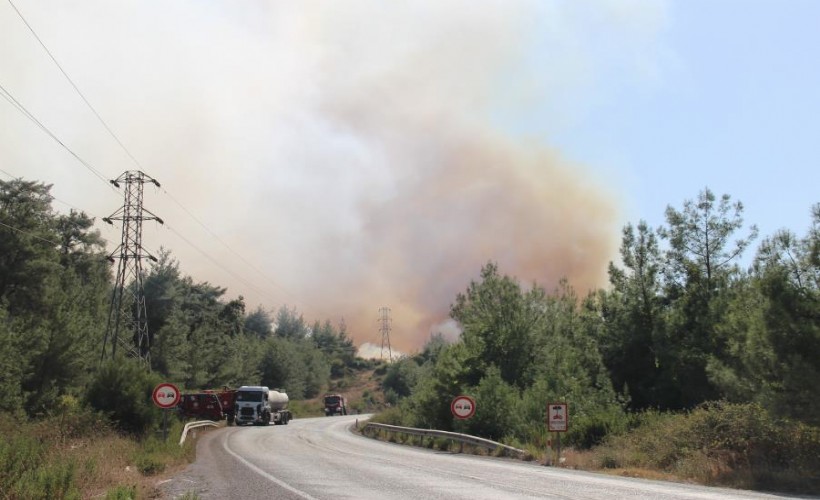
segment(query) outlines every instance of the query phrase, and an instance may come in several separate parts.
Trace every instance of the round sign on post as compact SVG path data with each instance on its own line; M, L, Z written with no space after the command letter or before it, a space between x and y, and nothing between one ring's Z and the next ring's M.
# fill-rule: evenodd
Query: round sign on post
M168 383L162 383L157 385L153 391L152 396L153 401L156 406L162 409L167 409L175 407L178 403L180 399L180 392L175 385Z
M454 417L461 419L468 419L474 415L476 408L475 400L468 396L463 395L455 397L451 403L451 411Z

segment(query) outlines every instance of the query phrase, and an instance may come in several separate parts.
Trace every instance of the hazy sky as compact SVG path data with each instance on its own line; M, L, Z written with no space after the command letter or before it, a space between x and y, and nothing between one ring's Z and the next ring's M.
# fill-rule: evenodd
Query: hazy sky
M378 308L392 308L394 346L414 350L446 319L450 304L487 261L498 261L502 272L551 288L564 276L581 291L606 284L606 264L616 258L621 226L643 219L658 227L668 204L678 207L706 187L744 202L746 219L766 237L782 226L805 235L812 203L820 202L817 144L820 97L820 2L812 0L661 1L637 0L380 2L376 1L12 1L78 87L141 165L137 167L89 110L7 1L0 2L0 84L81 158L108 179L140 167L163 184L161 189L146 187L144 205L167 222L164 228L148 222L143 232L146 249L169 248L192 278L228 287L228 296L244 295L249 308L294 306L309 319L344 319L357 341L378 343ZM123 198L7 102L0 98L0 178L22 177L52 183L58 211L78 207L99 219L117 210ZM112 245L119 240L118 230L98 225Z

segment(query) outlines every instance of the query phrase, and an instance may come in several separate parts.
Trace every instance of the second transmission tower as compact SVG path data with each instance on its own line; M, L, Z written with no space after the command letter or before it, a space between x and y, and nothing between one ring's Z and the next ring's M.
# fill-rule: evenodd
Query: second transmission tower
M102 348L101 362L108 356L115 360L118 347L125 349L127 354L142 360L150 369L150 343L147 324L147 313L143 282L142 260L146 258L156 261L142 246L142 221L153 220L163 224L161 219L143 207L143 190L145 183L151 183L159 187L159 182L140 171L127 171L110 183L117 188L124 187L124 201L123 206L103 221L113 225L113 221L120 221L122 225L121 244L107 257L112 263L119 260L115 284L111 299L107 326ZM130 341L120 337L121 330L132 335ZM107 346L110 339L110 352Z
M392 363L392 350L390 344L389 334L392 328L392 320L390 316L391 310L385 306L379 309L380 316L379 321L380 322L381 344L381 359L384 360L385 344L387 348L390 362Z

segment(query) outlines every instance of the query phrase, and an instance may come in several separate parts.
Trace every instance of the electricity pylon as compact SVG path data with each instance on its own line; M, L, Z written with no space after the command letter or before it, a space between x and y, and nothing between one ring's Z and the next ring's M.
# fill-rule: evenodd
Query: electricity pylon
M380 320L381 346L381 355L380 357L383 361L384 357L385 343L386 343L389 356L389 360L392 364L392 350L390 344L389 333L391 330L392 319L390 317L391 310L385 306L379 309L380 315L379 322Z
M143 188L145 183L152 183L159 187L159 182L140 171L126 171L119 177L109 182L117 188L124 186L124 201L123 206L103 221L113 225L113 221L121 221L122 226L121 244L107 257L112 263L119 259L116 280L111 299L108 321L101 354L101 362L109 355L107 343L111 339L110 358L116 359L118 346L124 348L129 356L138 358L150 368L150 344L147 325L147 314L143 282L142 259L147 258L153 261L158 260L142 247L142 221L154 220L163 225L163 220L143 207ZM120 330L133 333L131 342L120 338Z

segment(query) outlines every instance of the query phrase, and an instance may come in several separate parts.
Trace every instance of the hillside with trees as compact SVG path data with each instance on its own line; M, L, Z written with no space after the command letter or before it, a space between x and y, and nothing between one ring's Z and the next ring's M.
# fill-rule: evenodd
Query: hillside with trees
M743 254L757 242L757 229L743 226L743 205L706 189L679 209L669 206L664 227L652 229L644 221L624 227L619 261L609 263L609 287L580 294L567 280L548 290L538 283L525 285L490 261L451 305L451 316L463 333L450 344L437 334L421 351L383 368L384 400L392 407L379 418L402 425L464 432L542 450L548 438L543 420L547 401L568 401L573 422L565 441L578 449L608 445L654 419L646 415L724 408L738 419L735 408L756 408L771 426L796 432L780 438L778 446L799 446L800 466L786 460L784 467L820 472L820 231L820 203L812 208L812 225L803 236L783 230L760 240L750 266L742 266ZM102 415L118 431L137 437L149 435L158 423L150 407L150 389L162 379L192 390L253 383L286 388L292 400L315 398L339 378L364 365L345 327L326 320L309 321L287 305L248 311L242 296L228 301L225 288L186 276L170 251L163 251L144 277L150 339L150 370L123 359L101 363L101 351L113 283L105 245L89 216L81 212L56 213L48 184L19 179L0 183L0 381L5 395L0 401L2 418L35 423L71 411ZM478 402L474 419L455 422L448 407L455 394L472 394Z

